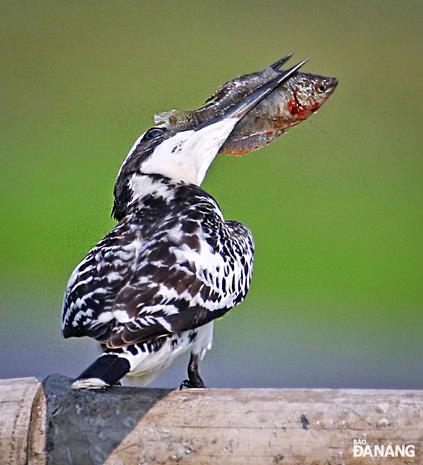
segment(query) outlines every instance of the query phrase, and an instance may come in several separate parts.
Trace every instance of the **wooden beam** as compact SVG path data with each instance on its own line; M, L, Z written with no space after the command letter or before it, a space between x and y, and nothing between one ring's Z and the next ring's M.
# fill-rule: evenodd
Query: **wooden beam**
M35 394L34 380L9 380L0 383L0 415L5 411L5 404L15 405L9 412L7 422L1 422L0 465L25 465L22 453L28 454L27 465L162 465L166 464L219 465L361 465L372 464L385 465L423 464L423 391L383 390L277 389L232 389L176 390L116 387L103 392L69 390L70 379L54 374L46 379ZM16 423L29 426L28 394L34 399L26 449L24 430L16 435L12 419L15 412L18 419ZM357 447L355 452L367 451L364 457L353 457L353 440L359 441L361 449ZM379 456L375 458L368 455L369 450L375 452L374 445ZM364 440L369 448L364 449Z
M16 379L0 380L0 465L25 465L27 456L27 440L32 403L39 384L35 378L26 378L22 379Z

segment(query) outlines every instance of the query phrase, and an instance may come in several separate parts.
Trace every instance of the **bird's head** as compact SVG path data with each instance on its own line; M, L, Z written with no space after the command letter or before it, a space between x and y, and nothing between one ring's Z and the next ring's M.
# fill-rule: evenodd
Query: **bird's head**
M200 185L205 177L207 170L221 147L228 138L237 123L253 108L283 82L295 73L306 61L306 59L289 69L280 73L247 95L243 94L236 101L225 107L213 105L204 108L199 112L187 112L185 120L177 125L162 124L151 128L141 135L133 146L121 167L116 182L114 191L115 199L112 215L119 220L126 214L127 206L135 199L145 194L143 183L139 182L141 175L150 174L161 175L176 181Z

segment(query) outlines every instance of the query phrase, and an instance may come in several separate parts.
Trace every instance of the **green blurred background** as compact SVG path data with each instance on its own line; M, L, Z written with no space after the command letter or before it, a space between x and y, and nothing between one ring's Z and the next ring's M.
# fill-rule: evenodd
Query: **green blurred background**
M260 69L292 50L297 58L312 57L304 70L338 77L341 84L319 114L286 134L270 147L242 158L220 156L213 165L204 186L221 203L226 217L241 220L254 232L257 246L255 276L247 302L217 323L215 348L208 356L202 370L210 386L337 386L422 388L423 266L422 84L423 6L419 1L213 1L147 2L127 1L78 1L2 2L0 22L0 62L1 250L0 377L35 375L41 377L56 370L74 376L92 360L96 351L93 341L62 341L59 326L62 295L72 268L114 224L110 216L114 180L122 160L139 134L152 124L152 114L173 108L190 109L199 106L220 84L238 74ZM182 380L183 360L155 383L172 387Z

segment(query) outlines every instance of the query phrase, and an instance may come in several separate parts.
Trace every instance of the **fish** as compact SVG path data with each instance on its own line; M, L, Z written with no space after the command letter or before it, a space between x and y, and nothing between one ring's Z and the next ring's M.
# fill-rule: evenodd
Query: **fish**
M288 77L272 92L260 102L237 124L232 132L218 152L230 155L243 155L259 149L271 143L291 128L308 119L312 114L316 113L334 92L338 84L338 80L334 77L296 71ZM238 76L220 86L212 96L206 100L205 105L195 110L182 111L173 110L155 115L155 122L163 124L169 128L180 131L191 128L194 121L206 121L211 115L215 115L235 104L261 86L284 72L281 68L293 55L289 54L261 71Z

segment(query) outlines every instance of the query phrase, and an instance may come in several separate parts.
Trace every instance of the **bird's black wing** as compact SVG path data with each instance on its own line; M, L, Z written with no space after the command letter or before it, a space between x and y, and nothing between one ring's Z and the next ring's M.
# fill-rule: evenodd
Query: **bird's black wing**
M119 223L104 239L95 246L73 272L70 278L64 298L62 317L62 329L64 337L90 336L100 340L107 337L114 320L113 313L113 304L117 294L131 278L135 270L137 259L142 243L139 232L126 223Z
M224 222L221 216L196 208L195 219L183 216L170 234L145 244L139 256L139 262L135 273L118 294L114 302L113 313L118 322L107 342L108 347L118 347L143 341L155 337L172 333L177 333L200 326L220 316L243 300L247 292L251 280L253 261L253 241L249 229L237 222Z

